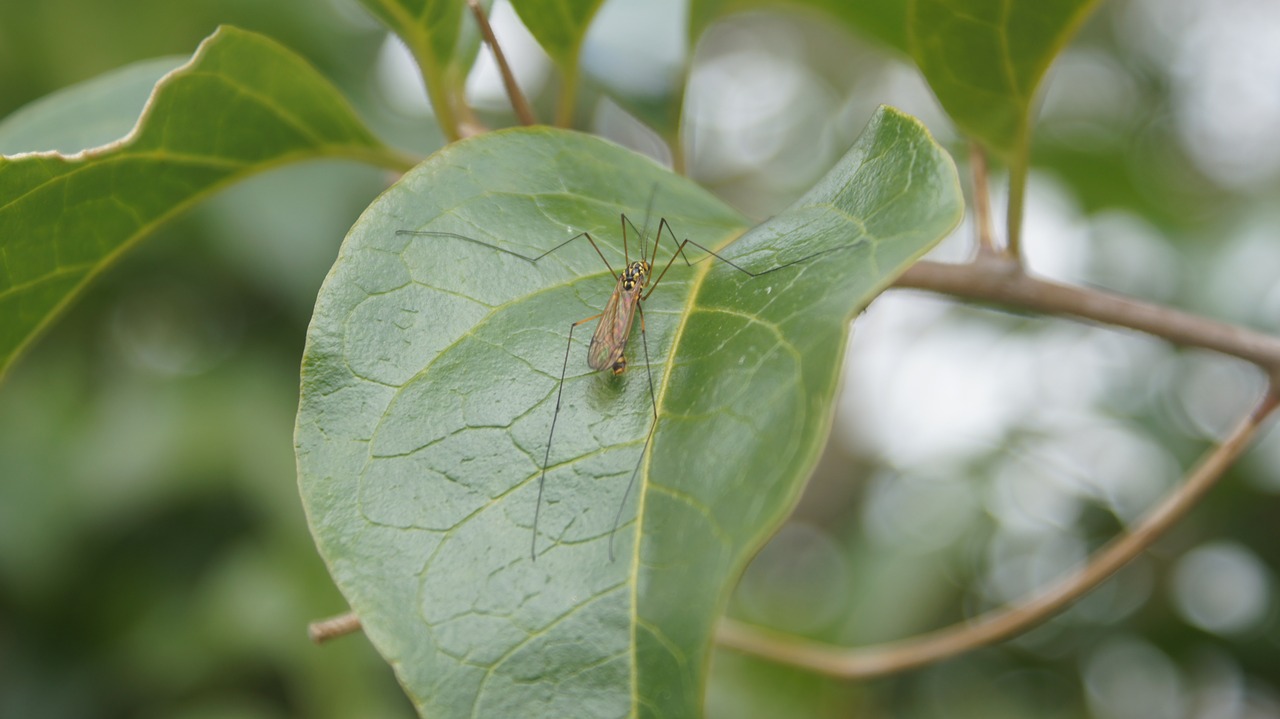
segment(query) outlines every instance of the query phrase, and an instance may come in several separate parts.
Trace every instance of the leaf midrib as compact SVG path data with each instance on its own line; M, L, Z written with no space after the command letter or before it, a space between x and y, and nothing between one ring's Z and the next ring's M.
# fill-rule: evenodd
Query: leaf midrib
M687 280L689 288L665 358L662 364L663 368L655 400L655 411L657 415L649 448L644 458L638 491L635 534L632 544L632 553L630 567L627 578L631 591L629 631L630 675L630 691L631 707L627 717L636 716L636 708L640 702L637 690L639 683L636 651L637 643L637 630L641 621L638 611L638 596L640 556L645 518L644 508L650 490L649 469L653 453L653 442L657 436L657 422L661 420L675 355L682 342L695 300L699 295L714 264L715 257L709 255L702 267L696 269L692 277ZM745 234L749 228L743 227L736 231L728 230L726 239L710 247L718 253Z

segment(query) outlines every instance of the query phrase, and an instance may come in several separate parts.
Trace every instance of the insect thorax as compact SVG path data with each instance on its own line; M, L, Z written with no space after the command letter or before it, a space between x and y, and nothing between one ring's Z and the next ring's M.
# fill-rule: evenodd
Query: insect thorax
M623 274L622 283L623 289L627 291L631 291L644 286L651 268L648 262L644 261L635 261L626 266Z

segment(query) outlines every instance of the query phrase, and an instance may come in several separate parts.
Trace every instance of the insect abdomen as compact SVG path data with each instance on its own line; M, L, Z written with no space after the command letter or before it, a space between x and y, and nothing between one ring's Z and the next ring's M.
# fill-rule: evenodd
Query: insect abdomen
M625 346L612 346L604 342L598 342L593 337L588 353L588 366L595 371L603 370L607 368L619 375L626 365L624 353Z

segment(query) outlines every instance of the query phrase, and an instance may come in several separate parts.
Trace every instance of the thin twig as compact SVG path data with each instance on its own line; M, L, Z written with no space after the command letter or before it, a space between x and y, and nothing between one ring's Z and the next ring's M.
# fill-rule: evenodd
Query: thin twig
M970 160L973 189L973 201L979 254L994 255L998 253L995 243L991 212L988 169L985 151L979 143L975 141L970 145Z
M353 611L344 614L317 621L308 625L308 636L314 643L319 644L332 639L361 630L362 626L359 618Z
M1208 349L1241 358L1261 366L1275 382L1280 382L1280 338L1162 306L1142 302L1097 289L1074 287L1036 278L1023 272L1017 264L1007 259L980 256L974 261L963 265L921 261L909 268L895 283L895 287L923 289L961 297L1009 305L1026 311L1073 316L1104 324L1133 329L1166 339L1175 344Z
M973 620L902 641L852 650L763 630L728 619L722 620L715 638L723 646L831 676L848 679L862 679L893 673L943 660L1014 635L1039 624L1080 598L1146 549L1197 504L1247 446L1279 401L1272 386L1258 407L1244 418L1221 445L1213 449L1179 486L1141 520L1131 532L1117 536L1081 568L1024 603L993 610Z
M490 48L500 71L504 85L514 110L521 123L526 126L536 125L537 121L530 106L518 85L494 34L485 12L477 0L467 0L485 41Z

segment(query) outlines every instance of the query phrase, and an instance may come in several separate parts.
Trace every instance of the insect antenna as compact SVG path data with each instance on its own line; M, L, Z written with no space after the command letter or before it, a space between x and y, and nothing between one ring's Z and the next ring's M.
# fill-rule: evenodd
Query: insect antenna
M740 272L750 277L755 278L793 266L833 252L852 249L867 244L867 240L863 239L849 244L820 250L805 256L759 272L754 272L743 267L713 250L690 239L680 241L676 240L674 232L664 218L660 224L659 233L664 225L673 240L679 244L676 252L649 286L647 291L640 300L644 301L651 295L674 262L677 256L683 256L687 265L691 264L684 252L684 248L691 245ZM696 262L700 262L707 258L701 258Z

